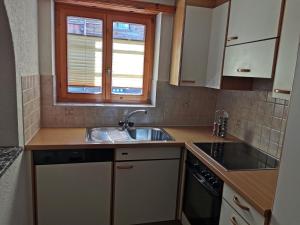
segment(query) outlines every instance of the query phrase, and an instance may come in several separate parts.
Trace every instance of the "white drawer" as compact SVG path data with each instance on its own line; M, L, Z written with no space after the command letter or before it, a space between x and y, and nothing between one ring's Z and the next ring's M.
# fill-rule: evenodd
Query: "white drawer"
M271 39L273 40L262 41L251 43L227 47L226 48L224 63L224 70L223 75L226 76L244 77L263 78L272 78L273 73L274 55L275 50L276 46L276 39Z
M117 161L138 160L160 159L175 159L180 158L181 149L177 147L155 147L151 148L124 148L116 149L116 154L115 158Z
M228 186L229 185L224 184L223 193L223 197L246 221L248 223L251 225L264 225L265 223L265 218L260 214L243 198Z
M237 225L248 225L248 224L233 208L223 199L221 208L221 212L219 225L230 225L228 224Z

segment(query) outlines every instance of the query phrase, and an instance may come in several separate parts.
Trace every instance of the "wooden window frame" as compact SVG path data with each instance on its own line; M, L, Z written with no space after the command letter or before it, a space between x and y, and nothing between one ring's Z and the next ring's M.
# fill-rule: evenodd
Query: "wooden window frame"
M55 41L56 81L57 102L98 103L146 104L150 103L151 85L153 69L154 46L155 28L155 15L126 12L103 9L60 3L55 3ZM68 74L67 67L67 16L75 16L89 18L98 19L103 21L103 27L102 66L102 94L68 93L67 86L67 78ZM111 83L112 75L108 73L109 68L111 72L112 66L112 25L114 21L126 22L142 24L146 26L145 41L144 63L143 86L143 91L142 95L118 95L111 93Z

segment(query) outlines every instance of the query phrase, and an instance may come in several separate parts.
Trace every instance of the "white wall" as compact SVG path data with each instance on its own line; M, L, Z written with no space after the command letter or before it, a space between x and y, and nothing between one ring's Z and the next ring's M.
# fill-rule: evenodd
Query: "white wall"
M273 225L300 225L300 212L299 214L300 206L300 187L299 164L300 157L299 140L300 116L300 51L298 57L298 63L295 76L293 90L290 104L289 115L287 126L285 141L280 166L278 183L273 211L273 215L271 223Z
M1 141L1 137L5 137L6 132L12 139L11 145L18 145L22 146L24 144L22 96L21 76L35 75L39 75L38 58L38 45L37 14L37 0L0 0L0 28L1 56L0 67L1 65L0 92L0 145L9 145ZM0 179L0 225L33 225L31 186L30 167L31 169L29 153L23 153L18 158ZM9 121L10 126L6 129L4 133L1 133L1 127ZM5 9L7 13L7 18L5 15ZM6 101L10 102L9 106Z
M12 37L14 47L16 74L16 85L18 118L18 126L19 144L23 145L24 141L23 132L23 122L22 101L21 76L35 75L39 75L38 58L38 39L37 20L38 22L37 13L37 0L4 0L5 5L9 21Z
M29 168L30 158L29 152L21 154L6 172L0 179L0 225L33 225L32 214L32 204L23 204L31 201L32 197L31 193L28 188L24 188L29 186L31 180Z
M18 145L18 134L17 111L16 81L15 70L15 65L14 52L12 38L9 23L4 4L3 0L0 0L0 59L1 57L0 64L0 124L0 145L5 146L9 146Z

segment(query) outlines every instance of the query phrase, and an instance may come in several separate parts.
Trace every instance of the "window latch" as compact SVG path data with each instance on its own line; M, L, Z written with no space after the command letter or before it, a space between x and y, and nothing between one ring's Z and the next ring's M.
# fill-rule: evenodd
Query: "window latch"
M107 68L106 72L107 76L111 76L111 69L109 68Z

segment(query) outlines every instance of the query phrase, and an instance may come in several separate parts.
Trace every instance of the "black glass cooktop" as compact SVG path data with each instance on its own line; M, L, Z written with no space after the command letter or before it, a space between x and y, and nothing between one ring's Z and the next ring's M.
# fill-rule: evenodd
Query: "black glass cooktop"
M220 164L227 170L247 170L268 169L277 168L279 164L278 160L277 160L253 147L244 143L194 143L195 145L215 160Z

